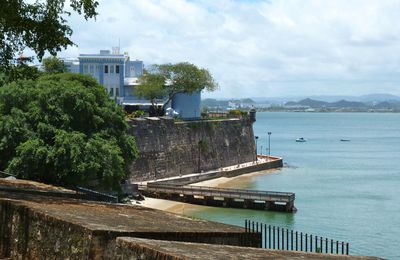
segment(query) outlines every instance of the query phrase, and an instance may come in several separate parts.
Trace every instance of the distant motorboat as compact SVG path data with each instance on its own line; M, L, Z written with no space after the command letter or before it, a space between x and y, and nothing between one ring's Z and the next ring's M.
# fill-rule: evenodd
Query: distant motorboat
M340 141L344 142L348 142L352 140L348 139L340 139Z
M297 139L296 138L296 142L306 142L306 140L302 137Z

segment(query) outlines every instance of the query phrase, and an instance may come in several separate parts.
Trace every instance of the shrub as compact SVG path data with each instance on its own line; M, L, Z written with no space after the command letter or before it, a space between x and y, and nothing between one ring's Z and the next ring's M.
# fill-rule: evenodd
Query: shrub
M138 153L133 136L127 133L128 126L125 120L125 114L121 107L111 100L102 86L97 83L95 79L88 76L67 73L61 74L47 75L34 81L30 80L17 81L0 88L0 154L0 169L5 169L21 178L31 179L47 183L66 185L83 185L94 180L100 183L103 188L118 188L120 181L124 179L128 172L127 166L129 162L136 158Z

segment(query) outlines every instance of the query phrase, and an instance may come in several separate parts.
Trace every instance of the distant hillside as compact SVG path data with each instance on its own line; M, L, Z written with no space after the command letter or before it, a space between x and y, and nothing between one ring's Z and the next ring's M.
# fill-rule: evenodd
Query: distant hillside
M344 111L371 112L375 111L380 112L400 112L400 97L388 94L372 94L356 97L348 97L353 99L348 99L343 96L339 99L333 99L341 96L327 96L325 100L315 99L316 96L304 98L300 100L294 97L285 101L282 99L273 101L274 98L269 99L259 98L223 99L218 99L208 98L202 100L202 108L212 109L210 110L243 109L256 108L267 111L290 111L294 110L299 111L305 110L310 111ZM331 101L327 101L329 97Z
M275 97L250 97L258 103L262 103L281 104L291 101L299 102L300 100L309 99L327 102L335 102L339 100L355 101L360 102L370 102L377 103L387 101L393 101L400 102L400 96L390 94L382 93L372 93L372 94L356 96L334 95L324 95L302 96L297 96Z
M358 100L358 101L365 102L379 102L390 101L394 101L398 102L400 101L400 97L398 96L393 95L389 94L375 93L377 94L372 94L360 96Z
M218 106L224 107L228 106L229 101L225 100L218 100L210 98L206 98L208 99L204 99L201 101L201 105L204 107L220 107Z
M367 105L361 102L350 101L342 100L335 102L328 102L310 99L311 98L307 98L297 102L289 102L285 103L285 106L305 106L313 108L331 107L332 108L365 108L366 106Z
M364 108L368 106L365 103L352 101L340 100L340 101L329 103L329 107L346 108Z
M328 105L330 103L323 101L315 100L308 98L306 99L304 99L298 102L300 104L305 106L316 107L323 107Z

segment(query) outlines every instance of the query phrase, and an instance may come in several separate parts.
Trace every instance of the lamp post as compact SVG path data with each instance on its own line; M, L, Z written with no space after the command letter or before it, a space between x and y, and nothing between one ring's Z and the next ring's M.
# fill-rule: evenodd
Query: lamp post
M257 136L255 136L255 146L256 144L255 151L255 161L259 160L258 159L258 156L257 151L258 153L257 148L258 148L257 143L259 137Z
M269 157L268 155L268 161L270 158L271 153L270 148L270 137L272 133L270 132L268 132L268 153Z

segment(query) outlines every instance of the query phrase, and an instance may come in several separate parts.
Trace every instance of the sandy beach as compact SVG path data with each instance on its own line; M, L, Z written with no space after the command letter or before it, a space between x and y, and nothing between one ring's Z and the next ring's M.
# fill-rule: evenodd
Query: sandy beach
M223 177L191 184L197 186L204 186L224 188L242 188L246 187L253 177L258 175L271 174L279 172L279 170L275 169L250 173L231 178ZM185 214L185 211L189 211L198 210L206 206L202 206L185 203L153 198L145 197L145 200L139 202L141 206L162 210L178 214Z

